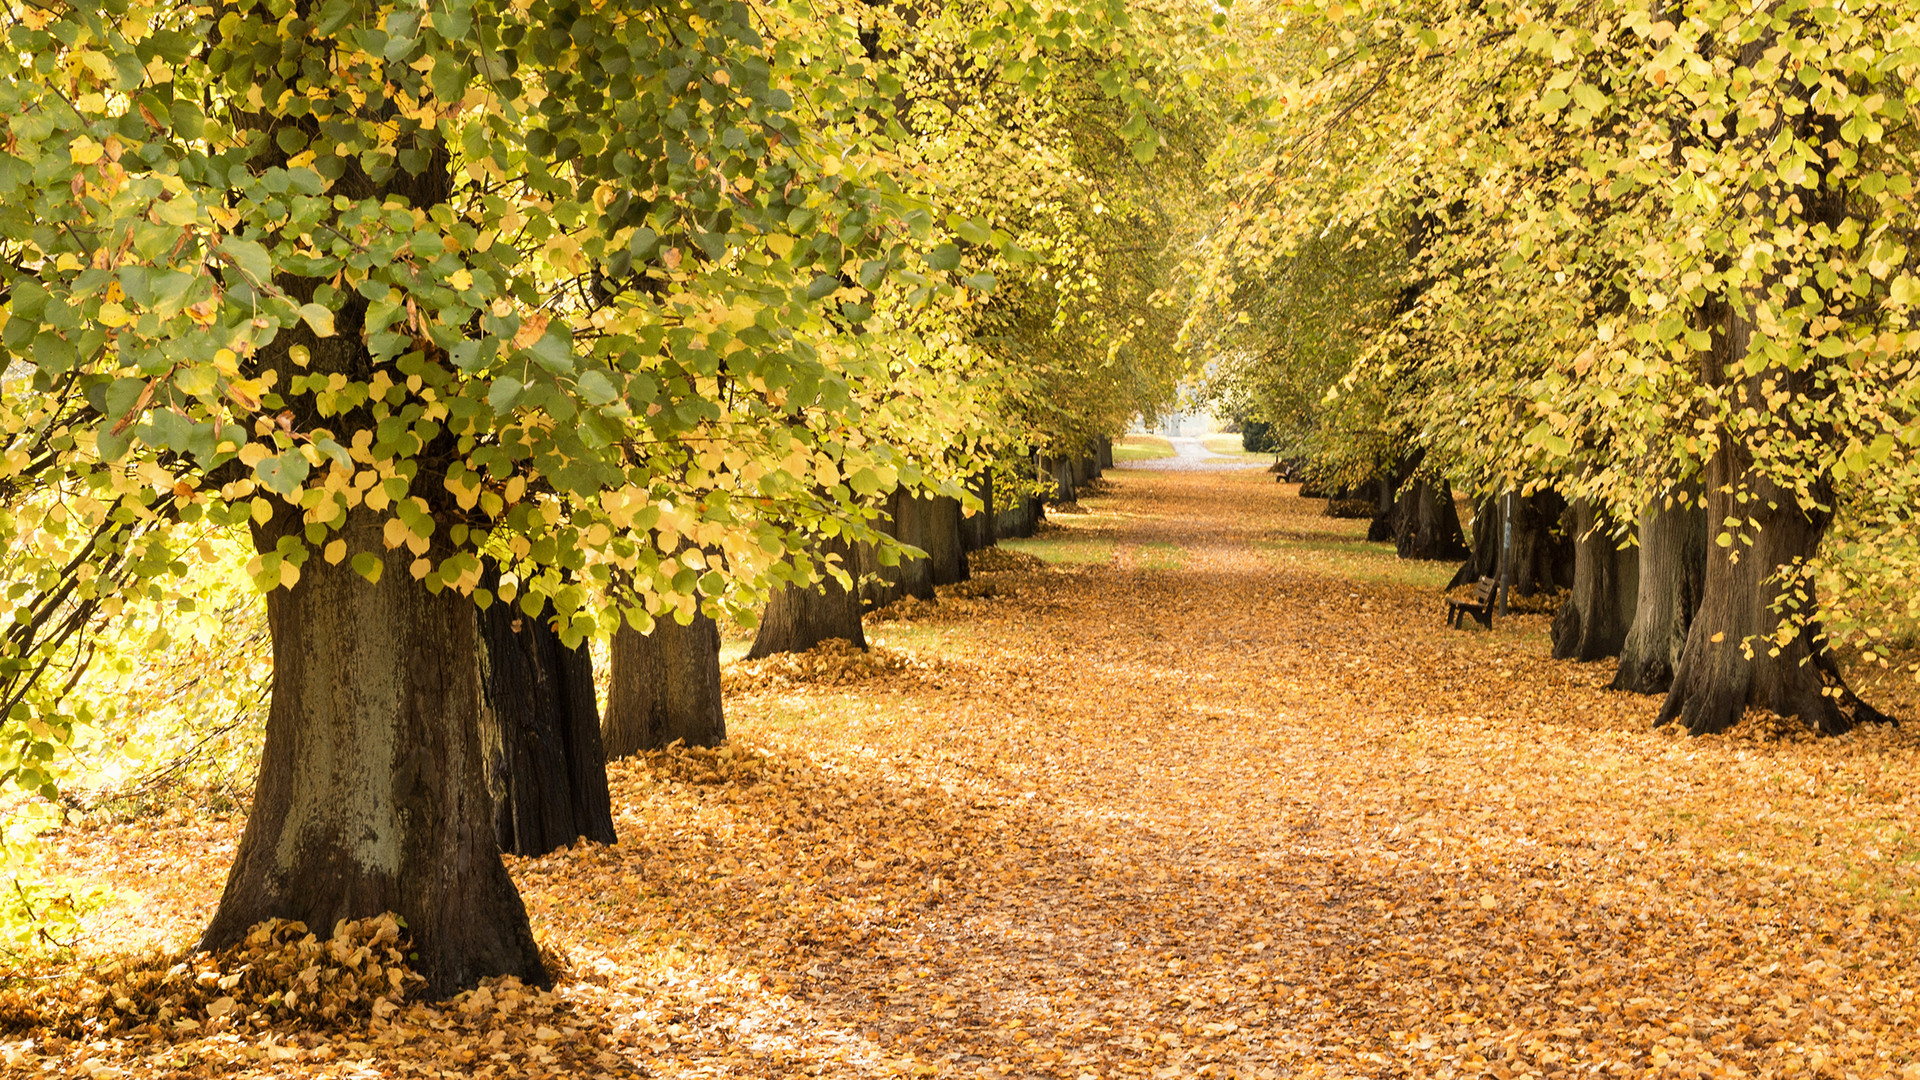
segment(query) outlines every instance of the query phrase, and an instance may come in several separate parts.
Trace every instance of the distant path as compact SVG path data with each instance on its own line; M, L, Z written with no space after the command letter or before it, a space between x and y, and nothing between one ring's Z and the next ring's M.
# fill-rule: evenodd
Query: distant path
M1117 468L1171 471L1223 471L1264 466L1264 461L1259 458L1246 458L1218 455L1207 449L1200 438L1177 436L1168 438L1175 451L1175 456L1130 461L1118 464Z

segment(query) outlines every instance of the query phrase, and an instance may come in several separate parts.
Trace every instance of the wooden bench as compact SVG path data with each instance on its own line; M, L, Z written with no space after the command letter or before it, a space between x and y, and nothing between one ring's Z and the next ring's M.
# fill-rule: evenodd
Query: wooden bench
M1464 627L1464 617L1470 615L1488 629L1492 628L1493 609L1497 600L1498 582L1490 577L1481 577L1474 587L1472 601L1447 599L1449 628L1460 628Z

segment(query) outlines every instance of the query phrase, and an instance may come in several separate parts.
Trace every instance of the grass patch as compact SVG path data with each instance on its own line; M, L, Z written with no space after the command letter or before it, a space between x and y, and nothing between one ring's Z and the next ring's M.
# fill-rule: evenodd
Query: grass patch
M1115 462L1133 461L1171 457L1176 453L1169 440L1163 437L1151 435L1128 435L1115 442L1113 448L1113 458Z
M1115 552L1115 542L1105 539L1050 538L1046 539L1011 539L998 541L1001 546L1032 555L1050 563L1094 564L1102 565L1111 563Z
M1136 551L1135 559L1141 569L1158 571L1179 570L1185 566L1186 553L1179 546L1169 543L1142 544Z
M1249 452L1245 450L1241 435L1234 433L1218 433L1201 437L1202 445L1213 455L1254 458L1272 456L1264 452Z
M1326 537L1255 541L1255 546L1274 561L1301 568L1316 570L1338 577L1367 582L1388 582L1438 590L1451 579L1457 568L1454 563L1399 559L1392 544Z

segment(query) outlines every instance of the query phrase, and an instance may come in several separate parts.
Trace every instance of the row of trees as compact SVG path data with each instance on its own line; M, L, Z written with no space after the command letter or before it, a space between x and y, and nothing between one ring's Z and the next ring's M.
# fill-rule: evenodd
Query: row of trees
M1099 318L1156 289L1177 197L1138 170L1165 145L1158 105L1195 83L1183 59L1214 20L1135 15L1119 4L895 6L678 0L637 9L571 3L107 0L10 8L0 69L0 280L5 308L0 396L0 708L16 786L47 788L45 761L88 712L77 688L130 609L183 602L236 539L265 601L275 663L258 789L225 894L201 944L219 948L270 916L321 926L390 909L406 917L428 983L443 992L491 974L544 978L531 932L496 845L537 848L570 834L611 838L600 756L721 727L719 709L685 708L714 689L715 619L763 620L763 638L781 633L783 598L914 586L895 567L908 544L941 565L967 517L1029 509L1043 463L1074 460L1172 393L1174 317ZM581 642L611 638L614 692L601 741Z
M1271 107L1220 155L1224 209L1194 326L1228 355L1226 391L1317 459L1330 481L1452 482L1529 515L1528 502L1565 498L1578 550L1573 599L1556 626L1557 650L1585 658L1622 653L1619 687L1667 695L1658 716L1697 733L1723 729L1756 706L1835 732L1881 716L1850 693L1832 656L1837 643L1874 644L1909 608L1863 613L1858 599L1897 593L1912 564L1918 282L1911 201L1920 151L1920 18L1910 4L1877 0L1690 0L1666 4L1378 3L1301 3L1241 14L1235 31L1269 45L1276 62L1254 89ZM1846 560L1829 560L1837 529ZM1840 588L1817 600L1815 582Z

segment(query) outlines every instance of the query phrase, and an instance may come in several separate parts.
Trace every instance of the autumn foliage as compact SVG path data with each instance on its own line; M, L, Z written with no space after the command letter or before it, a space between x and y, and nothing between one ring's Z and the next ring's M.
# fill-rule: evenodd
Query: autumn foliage
M1119 473L1031 549L1086 558L981 571L997 593L874 618L875 660L833 650L780 663L728 664L731 745L648 753L610 770L621 840L509 863L561 985L549 994L499 982L437 1006L370 992L391 985L391 925L352 927L344 944L262 930L254 952L146 965L113 957L188 941L219 885L237 825L193 811L147 822L71 829L57 838L65 867L106 877L117 899L89 921L87 973L28 991L33 1000L95 1002L109 980L146 979L137 1009L84 1012L129 1018L116 1031L19 1016L0 1053L11 1074L117 1067L128 1075L861 1076L1523 1076L1627 1071L1682 1076L1899 1076L1916 1065L1913 901L1920 847L1907 830L1920 743L1904 729L1871 728L1828 740L1755 716L1728 735L1688 738L1649 727L1656 700L1604 690L1610 667L1551 660L1544 613L1501 619L1492 633L1446 630L1432 567L1402 562L1262 474ZM355 988L334 1020L271 1005L316 964L319 987ZM197 1027L151 1021L168 997ZM236 1002L226 1027L205 1018L222 994ZM164 980L183 961L193 989Z

